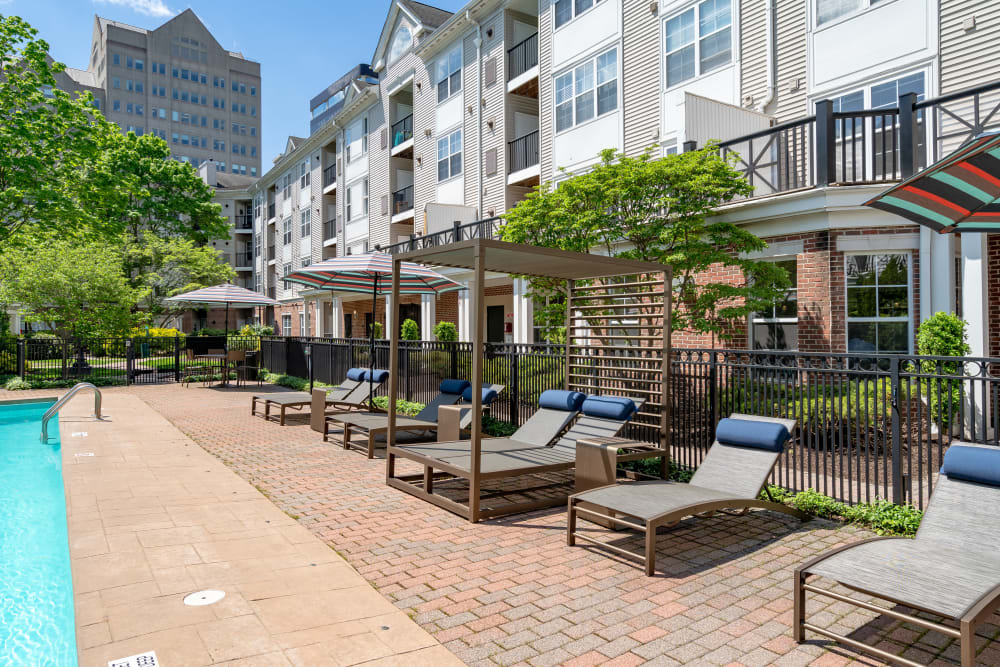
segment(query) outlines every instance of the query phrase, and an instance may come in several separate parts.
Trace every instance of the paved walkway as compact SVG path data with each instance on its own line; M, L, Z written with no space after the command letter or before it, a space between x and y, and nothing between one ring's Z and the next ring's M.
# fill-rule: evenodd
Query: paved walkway
M98 424L88 417L92 407L87 397L76 398L59 415L67 499L80 665L106 666L109 661L155 650L160 663L169 667L203 665L441 665L462 664L425 631L371 587L343 558L187 437L129 390L104 390L104 409L112 419ZM182 600L188 593L217 588L227 595L212 606L186 606ZM167 396L191 397L175 387L156 387ZM197 392L210 402L216 394Z

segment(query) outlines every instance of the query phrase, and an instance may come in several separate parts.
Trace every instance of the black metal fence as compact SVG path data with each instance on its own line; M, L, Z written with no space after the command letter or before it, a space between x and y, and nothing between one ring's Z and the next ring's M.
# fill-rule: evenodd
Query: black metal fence
M539 164L539 132L537 130L508 143L508 153L509 171L513 173L535 165Z
M1000 359L763 352L727 350L675 349L671 391L671 457L682 466L696 468L712 443L715 425L720 418L739 413L794 418L799 423L799 433L774 472L773 482L796 492L810 488L850 503L869 502L879 498L925 506L946 449L955 439L1000 446ZM535 410L540 392L564 386L565 348L560 345L487 344L485 348L484 381L506 385L491 414L496 418L520 424ZM273 371L335 384L343 381L348 368L368 366L369 342L363 339L265 338L261 344L263 366ZM400 343L400 398L423 403L434 395L441 379L470 377L472 344L406 341ZM376 341L375 367L388 367L388 341ZM648 425L637 425L628 436L656 440ZM311 367L305 350L311 350Z
M508 62L509 72L508 81L512 80L523 74L538 64L538 34L535 33L514 46L508 50Z

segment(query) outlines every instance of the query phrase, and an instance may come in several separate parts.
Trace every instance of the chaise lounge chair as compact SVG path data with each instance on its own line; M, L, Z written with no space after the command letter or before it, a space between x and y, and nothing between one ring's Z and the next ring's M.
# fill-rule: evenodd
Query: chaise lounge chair
M974 667L976 660L976 629L1000 607L1000 519L996 510L1000 505L1000 448L962 443L948 448L932 497L914 539L878 537L836 548L805 563L794 571L794 640L803 643L806 629L889 662L912 666L920 664L806 622L806 592L810 592L928 629L959 640L961 667ZM929 613L959 624L957 629L892 609L886 609L806 582L811 575L830 580L856 591L896 604Z
M346 410L363 406L369 395L369 383L376 389L388 379L388 371L375 369L372 381L368 379L372 372L367 369L355 369L349 369L347 379L339 386L326 391L326 406L340 407ZM301 410L303 407L311 405L312 397L308 392L273 392L252 395L251 415L262 416L266 420L271 420L271 408L279 409L279 423L284 426L287 409ZM258 403L263 404L263 411L258 411Z
M792 515L805 520L807 515L783 504L758 499L795 426L795 421L735 414L730 418L721 420L717 426L716 440L689 483L685 484L662 480L611 485L572 495L568 503L567 542L571 547L579 539L633 559L636 554L576 532L578 519L604 524L609 522L630 527L645 534L645 574L652 577L655 567L655 541L657 528L673 526L688 516L708 517L718 512L742 516L754 507L768 509Z

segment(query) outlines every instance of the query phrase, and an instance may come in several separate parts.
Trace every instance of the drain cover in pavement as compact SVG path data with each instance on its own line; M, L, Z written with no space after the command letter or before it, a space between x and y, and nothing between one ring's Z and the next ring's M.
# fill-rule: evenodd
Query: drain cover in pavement
M157 659L155 651L148 651L148 652L110 661L108 663L108 667L159 667L160 664Z
M190 606L207 606L218 602L225 597L225 592L220 590L205 590L190 594L184 598L184 604Z

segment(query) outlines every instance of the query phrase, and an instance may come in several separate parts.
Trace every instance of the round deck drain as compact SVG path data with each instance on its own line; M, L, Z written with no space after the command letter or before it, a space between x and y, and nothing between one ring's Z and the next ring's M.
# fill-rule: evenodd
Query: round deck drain
M205 590L190 594L183 599L184 604L190 606L207 606L218 602L225 597L225 592L220 590Z

